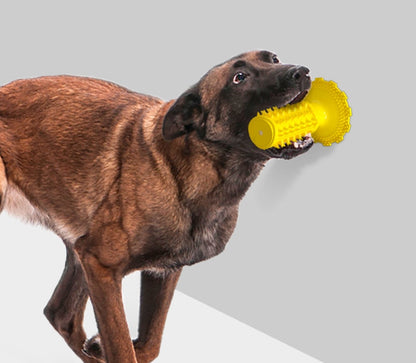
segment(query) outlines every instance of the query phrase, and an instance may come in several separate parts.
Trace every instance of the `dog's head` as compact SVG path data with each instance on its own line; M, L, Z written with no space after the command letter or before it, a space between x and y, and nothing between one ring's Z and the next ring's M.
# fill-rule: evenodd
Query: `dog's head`
M248 131L249 121L261 110L275 106L280 107L299 102L306 96L311 84L309 71L306 67L284 64L280 62L276 55L267 51L254 51L237 56L224 63L213 68L195 85L179 97L166 114L163 125L163 135L165 139L170 140L191 132L196 132L201 139L247 153L264 158L281 158L288 159L301 154L308 150L313 145L310 141L277 149L273 148L262 150L256 147L249 138Z

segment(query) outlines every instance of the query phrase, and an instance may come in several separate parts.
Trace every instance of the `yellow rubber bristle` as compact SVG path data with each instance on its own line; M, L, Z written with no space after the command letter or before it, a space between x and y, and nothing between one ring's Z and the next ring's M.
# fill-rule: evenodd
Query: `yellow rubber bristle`
M258 115L251 120L249 127L249 133L252 140L259 148L264 149L275 147L277 148L286 146L307 134L316 130L318 123L308 104L299 104L287 106L281 109L276 108L264 110L258 113Z

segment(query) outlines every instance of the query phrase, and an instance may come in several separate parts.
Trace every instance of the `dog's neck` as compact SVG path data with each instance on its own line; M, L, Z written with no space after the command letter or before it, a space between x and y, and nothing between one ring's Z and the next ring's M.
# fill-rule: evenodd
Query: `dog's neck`
M178 180L178 189L182 198L191 201L202 201L204 200L213 202L217 201L228 201L230 205L237 205L252 183L257 177L264 165L264 161L260 161L254 158L250 158L240 150L235 150L216 144L202 140L201 140L195 132L189 134L168 142L164 141L165 145L165 154L173 172ZM205 181L201 183L201 175L206 176ZM192 180L198 180L198 183L192 183Z

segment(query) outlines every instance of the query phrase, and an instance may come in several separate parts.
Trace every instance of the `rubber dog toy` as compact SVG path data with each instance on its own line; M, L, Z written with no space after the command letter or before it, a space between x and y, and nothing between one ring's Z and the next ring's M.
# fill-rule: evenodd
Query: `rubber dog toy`
M350 129L350 125L351 109L347 102L347 97L345 93L339 89L336 83L332 81L327 81L321 78L316 78L312 83L310 91L302 101L296 104L285 106L281 108L274 107L259 112L250 122L248 127L249 135L253 143L260 149L267 149L273 147L278 148L286 146L297 141L310 134L315 141L321 143L326 146L330 146L334 141L338 143L342 141L344 136Z

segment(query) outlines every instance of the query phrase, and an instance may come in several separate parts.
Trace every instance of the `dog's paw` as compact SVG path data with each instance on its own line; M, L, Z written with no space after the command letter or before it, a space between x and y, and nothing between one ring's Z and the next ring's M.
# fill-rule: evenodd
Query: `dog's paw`
M94 358L98 360L99 361L105 362L105 358L103 349L101 344L101 340L99 335L96 335L90 339L85 341L83 349L83 353L92 358Z

